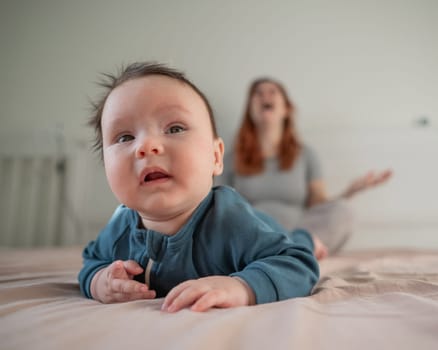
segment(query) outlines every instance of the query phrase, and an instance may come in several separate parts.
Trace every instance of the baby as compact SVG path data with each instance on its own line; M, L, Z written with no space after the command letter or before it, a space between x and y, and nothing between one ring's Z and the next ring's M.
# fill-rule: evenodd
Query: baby
M94 114L90 122L96 132L96 148L102 155L107 179L111 189L121 204L95 241L90 242L83 252L84 265L79 274L80 287L85 296L106 303L163 297L162 310L172 312L188 307L195 311L204 311L214 307L232 307L270 302L309 295L319 276L318 264L314 256L312 239L306 231L296 230L291 239L271 217L255 210L232 188L220 186L212 188L214 176L220 175L223 169L224 143L218 136L211 107L203 93L180 72L160 64L146 62L130 64L118 76L106 75L108 79L101 84L107 92L94 106Z

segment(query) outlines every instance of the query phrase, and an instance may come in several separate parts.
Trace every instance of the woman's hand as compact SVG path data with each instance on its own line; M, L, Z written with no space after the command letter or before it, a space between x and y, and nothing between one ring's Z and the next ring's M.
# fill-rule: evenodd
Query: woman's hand
M192 311L198 311L202 312L214 307L225 308L255 304L255 296L253 291L244 281L237 277L219 276L204 277L196 280L186 281L178 285L171 290L166 297L162 306L162 311L174 312L178 311L189 306Z
M388 169L379 173L375 173L374 171L371 171L365 175L357 179L352 182L341 196L344 198L348 199L352 197L359 192L386 182L392 175L392 170Z
M119 260L97 272L93 278L91 284L91 293L93 298L104 303L124 302L127 301L143 299L154 299L156 294L155 291L149 289L147 285L133 280L134 276L143 272L143 268L136 262L132 260L123 261Z

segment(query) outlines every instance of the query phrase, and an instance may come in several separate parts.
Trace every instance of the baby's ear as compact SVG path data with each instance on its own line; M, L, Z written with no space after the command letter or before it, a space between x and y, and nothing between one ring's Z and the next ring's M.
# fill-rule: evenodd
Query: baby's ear
M213 175L216 176L221 175L223 171L223 165L224 147L224 143L222 139L218 137L214 141L214 164Z

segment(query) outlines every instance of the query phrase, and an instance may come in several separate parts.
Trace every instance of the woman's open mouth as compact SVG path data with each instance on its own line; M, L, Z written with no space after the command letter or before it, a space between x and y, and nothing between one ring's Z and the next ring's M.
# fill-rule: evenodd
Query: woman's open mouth
M262 106L262 110L273 110L274 106L272 103L263 103Z

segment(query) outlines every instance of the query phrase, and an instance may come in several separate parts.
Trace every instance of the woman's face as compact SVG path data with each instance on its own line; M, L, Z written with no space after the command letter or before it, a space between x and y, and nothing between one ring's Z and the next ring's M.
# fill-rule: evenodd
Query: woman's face
M288 107L284 96L280 88L273 82L265 81L267 82L262 82L257 85L250 99L250 113L252 121L258 126L264 126L269 125L282 124L288 112Z

